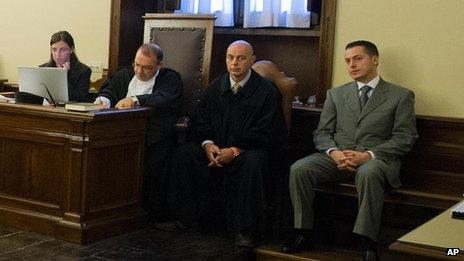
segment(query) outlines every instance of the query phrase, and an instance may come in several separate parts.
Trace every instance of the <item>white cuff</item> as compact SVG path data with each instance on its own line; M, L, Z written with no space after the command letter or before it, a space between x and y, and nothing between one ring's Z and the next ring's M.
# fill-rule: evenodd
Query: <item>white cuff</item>
M105 103L106 103L107 107L106 105L105 108L109 108L111 107L111 103L109 99L103 96L98 96L100 97L97 97L94 103L95 104L99 104L100 102L101 101Z
M206 140L201 143L202 148L207 144L214 144L214 142L210 140Z
M368 150L366 152L370 154L372 160L375 159L375 155L372 151Z
M325 153L329 156L330 156L330 152L334 150L338 150L338 148L331 148L325 151Z
M134 106L139 106L140 104L138 99L137 96L131 96L132 101L134 102Z

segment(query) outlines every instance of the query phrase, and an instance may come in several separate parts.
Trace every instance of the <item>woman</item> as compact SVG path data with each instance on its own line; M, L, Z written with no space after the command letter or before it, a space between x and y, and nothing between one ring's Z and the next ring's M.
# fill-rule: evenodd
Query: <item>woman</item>
M52 35L50 42L51 49L50 60L46 63L39 66L42 67L49 67L64 68L68 69L68 97L70 101L85 102L89 102L90 100L89 92L91 69L87 66L79 61L75 53L75 49L73 37L66 31L60 31Z

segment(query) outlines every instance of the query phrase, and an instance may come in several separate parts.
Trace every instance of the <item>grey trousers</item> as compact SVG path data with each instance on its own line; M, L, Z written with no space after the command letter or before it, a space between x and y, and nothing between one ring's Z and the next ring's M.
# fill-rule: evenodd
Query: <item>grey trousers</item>
M294 211L294 227L299 228L312 229L314 220L314 216L313 203L315 194L313 188L317 184L340 182L348 179L350 175L354 175L354 179L358 197L358 213L353 231L354 233L366 236L376 241L378 236L381 220L384 197L384 191L386 180L385 171L386 163L376 160L371 160L358 167L356 173L338 170L334 161L328 155L321 153L315 153L297 161L291 167L289 185L290 194Z

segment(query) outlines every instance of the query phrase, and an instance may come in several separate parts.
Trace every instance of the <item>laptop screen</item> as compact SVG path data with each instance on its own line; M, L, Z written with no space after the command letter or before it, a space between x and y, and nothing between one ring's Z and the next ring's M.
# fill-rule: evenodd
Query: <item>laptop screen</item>
M31 93L45 98L54 100L56 102L68 102L68 90L67 73L67 69L61 68L39 67L31 67L19 66L19 91Z

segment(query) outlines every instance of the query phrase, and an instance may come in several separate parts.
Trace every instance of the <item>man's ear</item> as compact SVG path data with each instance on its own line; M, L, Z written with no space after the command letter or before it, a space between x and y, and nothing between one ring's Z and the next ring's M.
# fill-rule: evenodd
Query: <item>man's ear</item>
M371 58L373 58L373 63L376 65L380 64L379 63L379 56L375 55Z

